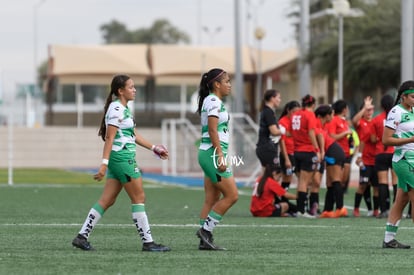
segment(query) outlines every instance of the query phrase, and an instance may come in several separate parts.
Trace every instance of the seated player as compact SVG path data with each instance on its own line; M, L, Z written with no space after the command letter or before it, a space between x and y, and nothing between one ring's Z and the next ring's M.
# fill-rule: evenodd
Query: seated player
M253 216L258 217L282 217L287 215L296 216L297 209L296 205L289 202L290 199L295 200L297 195L289 193L278 182L281 176L281 167L278 165L266 165L263 176L256 181L251 200L250 210Z

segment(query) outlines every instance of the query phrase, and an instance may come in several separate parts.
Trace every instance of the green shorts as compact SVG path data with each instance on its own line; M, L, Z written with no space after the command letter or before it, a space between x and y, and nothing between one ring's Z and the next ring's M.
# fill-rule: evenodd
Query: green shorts
M217 156L213 159L214 150L212 146L210 149L206 150L199 150L198 155L198 160L201 167L206 177L210 178L213 183L221 182L221 178L229 178L233 176L232 170L228 164L226 171L222 172L218 171L218 167L217 163L218 156ZM227 154L228 153L224 152L223 152L226 158Z
M408 192L409 190L414 188L414 164L409 162L405 157L397 162L392 162L392 166L394 170L398 177L398 182L397 187L402 189L404 192Z
M124 150L118 152L112 151L110 157L108 165L107 178L120 180L119 181L123 184L127 183L131 181L131 179L135 179L141 177L141 172L137 165L135 158L135 154L127 153L126 155Z

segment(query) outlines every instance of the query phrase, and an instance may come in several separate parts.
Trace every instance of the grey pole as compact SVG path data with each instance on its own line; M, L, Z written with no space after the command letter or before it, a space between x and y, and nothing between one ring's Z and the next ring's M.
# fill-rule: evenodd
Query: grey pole
M234 99L234 107L233 112L238 113L243 113L243 100L244 96L243 81L242 67L241 46L241 35L240 12L240 0L234 0L235 14L234 13L235 21L235 83L233 91Z
M300 97L302 98L311 91L311 75L310 64L306 61L306 57L308 53L310 41L310 33L309 29L310 15L310 5L309 0L301 0L300 25L300 29L299 44L300 42L299 51L300 49L298 67L300 91Z
M339 27L338 56L338 98L336 99L343 99L343 15L339 14L338 19L339 23Z
M402 16L401 23L401 82L414 79L414 20L412 16L414 13L414 0L401 0L401 12Z

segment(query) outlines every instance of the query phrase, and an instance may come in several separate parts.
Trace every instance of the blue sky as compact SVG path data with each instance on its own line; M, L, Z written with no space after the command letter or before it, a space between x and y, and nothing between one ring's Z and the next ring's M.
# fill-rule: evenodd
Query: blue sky
M129 30L151 26L156 19L165 18L169 20L171 24L190 35L193 44L224 46L234 45L234 0L42 0L0 0L0 33L1 37L0 50L0 78L2 90L7 91L13 88L16 83L24 83L33 82L35 57L34 50L34 15L37 14L37 58L38 64L47 58L47 46L51 44L102 44L102 39L99 27L103 24L115 19L125 24ZM287 18L287 14L292 10L292 0L239 0L241 5L242 35L242 42L254 45L253 31L255 25L261 26L267 32L261 46L265 49L279 50L295 45L292 19ZM211 33L220 27L221 31L210 37L207 32L201 30L203 26L207 26ZM247 20L247 6L250 6L251 19Z

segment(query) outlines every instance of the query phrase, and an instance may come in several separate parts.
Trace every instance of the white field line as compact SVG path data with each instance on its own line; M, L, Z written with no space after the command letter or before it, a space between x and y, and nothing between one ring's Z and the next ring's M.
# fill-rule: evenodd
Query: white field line
M320 228L333 228L331 229L340 228L345 229L355 227L352 225L320 225L298 224L273 224L263 225L249 224L238 225L232 224L221 224L217 227L224 228L303 228L307 229ZM67 223L69 224L59 223L44 224L36 223L5 223L0 225L0 227L79 227L83 224L73 223ZM197 224L151 224L151 227L159 227L182 228L197 228L200 226ZM110 228L114 227L119 228L135 228L135 225L131 224L98 224L97 227L103 227ZM385 229L385 225L383 226L368 226L364 228L371 229L378 229L383 230ZM399 229L410 230L414 230L414 227L399 227Z

